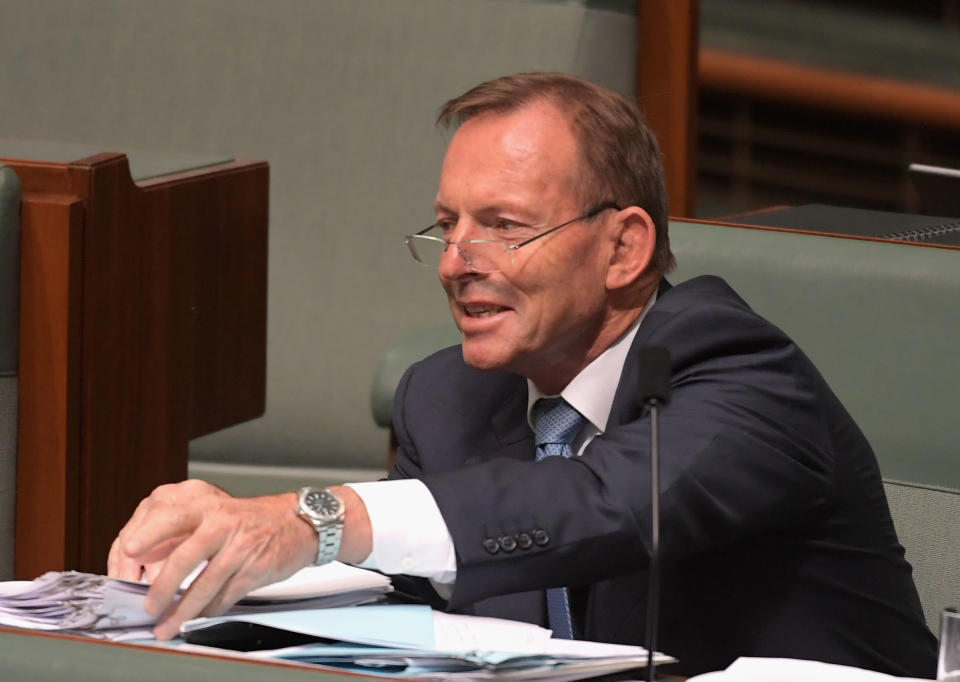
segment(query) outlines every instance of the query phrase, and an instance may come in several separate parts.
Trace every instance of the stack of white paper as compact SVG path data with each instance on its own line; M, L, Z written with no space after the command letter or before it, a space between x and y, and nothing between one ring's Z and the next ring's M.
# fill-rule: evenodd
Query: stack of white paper
M882 673L842 665L825 663L815 661L779 658L762 658L740 657L724 671L707 673L690 678L688 682L769 682L922 682L922 680L911 678L899 678Z
M182 633L188 641L199 634L238 623L246 623L321 638L326 641L284 648L249 652L246 656L325 666L394 678L412 678L426 680L574 680L646 666L648 652L641 647L572 640L551 639L551 631L530 624L493 618L449 614L433 611L426 605L366 605L358 608L289 611L195 619L184 624ZM663 654L655 654L654 661L659 665L676 660Z
M0 625L48 631L66 631L109 639L129 639L143 636L150 637L149 628L156 620L142 608L149 585L97 575L69 571L47 573L33 581L0 582ZM388 578L380 574L335 562L322 566L305 568L287 579L255 590L233 608L229 613L245 613L296 608L323 608L369 603L392 589ZM190 577L183 587L188 588Z
M256 590L223 617L195 619L184 624L180 632L186 640L250 650L250 643L272 641L264 636L265 628L281 642L310 641L299 646L235 653L230 655L281 660L293 665L324 666L388 678L455 681L468 680L574 680L646 666L647 652L641 647L552 639L550 631L528 623L436 612L424 605L395 604L339 607L377 599L391 588L387 578L379 574L336 563L307 569L284 581ZM70 633L113 640L152 639L149 628L155 620L142 609L148 585L89 574L66 572L46 574L33 581L0 583L0 625ZM154 645L222 651L176 641ZM659 653L653 659L658 665L675 660Z

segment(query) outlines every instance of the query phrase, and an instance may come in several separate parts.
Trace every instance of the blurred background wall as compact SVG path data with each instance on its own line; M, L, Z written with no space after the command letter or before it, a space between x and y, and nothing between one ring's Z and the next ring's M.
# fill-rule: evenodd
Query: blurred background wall
M633 1L395 0L53 0L1 1L0 12L0 138L73 142L144 155L163 150L268 160L271 167L267 413L263 418L194 441L190 457L197 461L367 468L376 476L385 464L387 434L373 425L368 400L371 378L381 354L392 341L423 325L452 324L436 275L408 257L402 236L429 224L446 135L432 124L441 103L483 80L524 69L562 71L589 78L631 97L634 89L636 20Z

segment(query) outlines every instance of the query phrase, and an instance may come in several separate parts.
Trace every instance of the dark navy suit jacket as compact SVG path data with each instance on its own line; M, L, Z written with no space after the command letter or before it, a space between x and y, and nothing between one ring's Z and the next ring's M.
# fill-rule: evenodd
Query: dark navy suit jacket
M688 675L727 667L737 656L782 656L842 663L899 675L934 677L937 644L924 622L912 575L893 527L875 457L866 439L806 356L784 333L754 313L721 279L704 276L671 288L667 283L637 333L623 371L605 433L593 440L580 457L534 460L533 436L526 419L527 380L509 373L473 370L464 364L459 346L447 349L411 367L397 388L393 422L399 443L398 461L390 477L420 477L433 495L454 539L458 573L449 610L545 623L543 588L569 585L578 636L593 640L643 645L650 532L649 417L636 398L636 350L642 345L664 345L672 353L672 399L660 412L663 568L659 648L680 659L676 672Z

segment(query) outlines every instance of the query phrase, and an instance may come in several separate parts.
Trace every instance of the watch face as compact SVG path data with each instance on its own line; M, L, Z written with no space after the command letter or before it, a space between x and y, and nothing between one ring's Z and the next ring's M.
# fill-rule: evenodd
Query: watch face
M304 498L304 506L319 517L334 519L339 513L341 508L341 502L336 496L323 489L315 489L308 491Z

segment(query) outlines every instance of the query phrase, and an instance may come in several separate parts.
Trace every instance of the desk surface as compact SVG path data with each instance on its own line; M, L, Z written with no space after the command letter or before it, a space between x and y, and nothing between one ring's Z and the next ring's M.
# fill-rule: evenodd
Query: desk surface
M108 682L172 682L178 680L225 682L261 682L265 679L275 682L342 682L346 680L362 680L381 679L359 674L296 667L269 661L244 660L142 645L111 643L61 635L0 628L0 679L21 682L73 682L77 680L100 680Z

